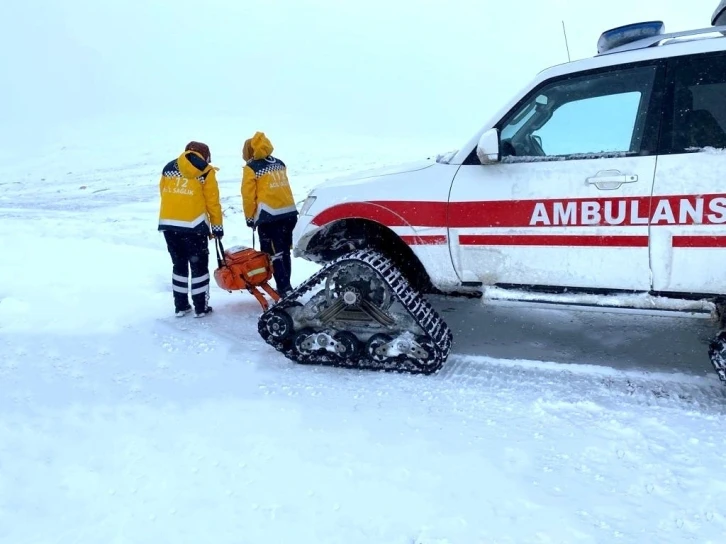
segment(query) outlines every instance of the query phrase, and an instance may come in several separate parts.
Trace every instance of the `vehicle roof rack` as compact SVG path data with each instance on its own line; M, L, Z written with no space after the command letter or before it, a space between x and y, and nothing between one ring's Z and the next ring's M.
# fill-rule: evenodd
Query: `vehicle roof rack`
M601 56L628 51L638 50L650 47L664 45L662 42L688 36L695 36L714 33L720 33L720 37L726 36L726 23L725 25L705 27L705 28L677 32L665 34L658 34L639 39L611 49L604 51L595 56Z

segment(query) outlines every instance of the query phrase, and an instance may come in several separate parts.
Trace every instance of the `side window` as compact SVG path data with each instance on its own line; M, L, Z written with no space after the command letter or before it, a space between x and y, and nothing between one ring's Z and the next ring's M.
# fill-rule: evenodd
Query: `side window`
M504 162L590 158L608 156L648 154L650 150L644 145L649 106L656 76L657 66L651 65L559 80L543 87L506 118L501 126L501 153Z
M726 148L726 55L720 54L715 56L682 58L674 59L669 70L670 75L669 80L672 91L672 100L669 104L669 110L666 114L666 128L662 144L666 152L681 153L709 148Z

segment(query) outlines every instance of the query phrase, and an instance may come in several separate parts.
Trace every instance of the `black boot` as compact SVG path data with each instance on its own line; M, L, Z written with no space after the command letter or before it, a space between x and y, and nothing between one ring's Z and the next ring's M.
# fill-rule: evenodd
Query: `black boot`
M205 316L213 311L212 307L208 305L208 292L206 292L191 296L194 304L195 317L199 318Z
M174 299L175 315L178 317L182 317L190 312L192 309L191 305L190 305L187 293L183 293L178 291L174 291L173 294ZM178 288L175 284L173 288Z
M201 318L213 312L213 308L211 306L207 306L202 312L195 310L195 318Z

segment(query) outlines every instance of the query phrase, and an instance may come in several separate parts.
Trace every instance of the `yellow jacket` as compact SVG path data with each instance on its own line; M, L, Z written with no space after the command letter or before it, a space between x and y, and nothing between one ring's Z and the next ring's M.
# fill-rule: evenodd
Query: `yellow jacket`
M241 188L242 201L244 214L248 225L256 225L290 217L297 217L298 213L290 186L285 163L271 155L274 148L263 132L257 132L251 139L246 141L243 150L243 157L246 163L243 169Z
M214 234L223 233L223 221L216 175L217 169L205 161L199 153L192 151L185 151L177 159L170 162L164 167L159 186L161 199L158 230L168 230L206 234Z

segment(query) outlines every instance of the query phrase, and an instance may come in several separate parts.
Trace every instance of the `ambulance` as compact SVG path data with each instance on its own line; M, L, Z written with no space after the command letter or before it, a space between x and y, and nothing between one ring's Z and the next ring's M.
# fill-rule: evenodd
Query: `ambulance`
M294 236L294 255L326 265L353 251L374 250L390 259L414 289L423 294L468 294L534 301L538 292L550 302L590 301L596 307L610 306L679 312L710 307L721 331L724 327L723 310L726 291L726 0L713 13L710 27L666 34L662 21L646 21L608 30L599 37L596 56L544 69L481 127L458 151L417 163L327 181L313 189L304 201ZM722 381L726 382L726 333L719 332L709 348L710 359Z

